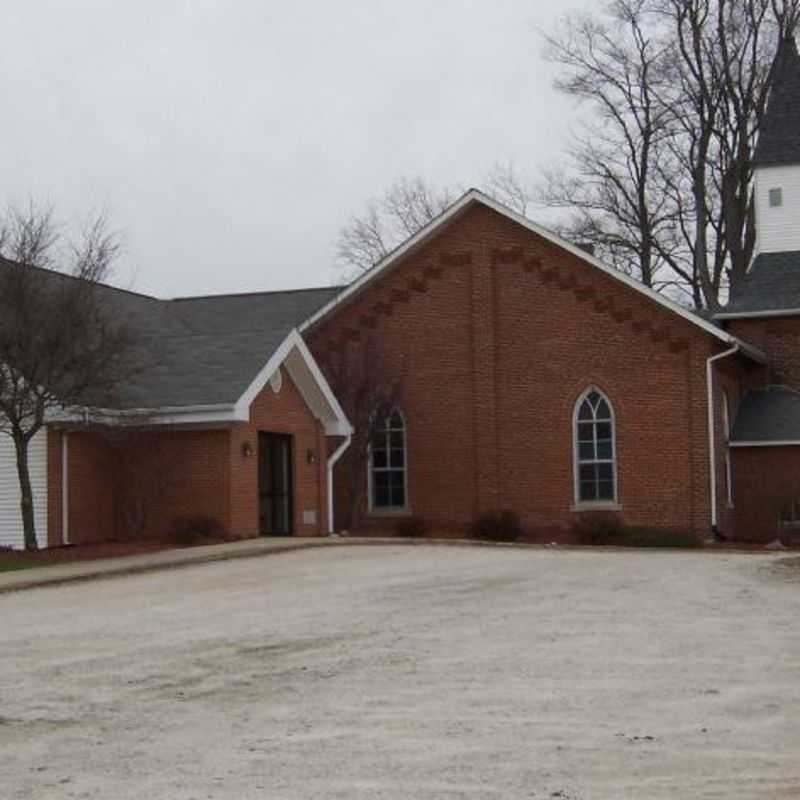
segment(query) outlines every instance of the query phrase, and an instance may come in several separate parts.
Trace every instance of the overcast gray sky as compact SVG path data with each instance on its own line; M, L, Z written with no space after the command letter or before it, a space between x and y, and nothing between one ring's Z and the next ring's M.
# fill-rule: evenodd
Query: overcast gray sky
M339 227L396 179L420 175L438 184L475 185L495 162L510 161L530 176L557 158L576 111L552 89L553 67L543 61L540 30L549 30L566 10L596 5L592 0L435 0L350 0L346 2L251 0L0 0L3 21L0 51L0 203L25 203L30 197L51 204L68 226L79 225L92 211L107 210L126 247L115 282L136 290L170 296L326 285L336 280L335 243Z

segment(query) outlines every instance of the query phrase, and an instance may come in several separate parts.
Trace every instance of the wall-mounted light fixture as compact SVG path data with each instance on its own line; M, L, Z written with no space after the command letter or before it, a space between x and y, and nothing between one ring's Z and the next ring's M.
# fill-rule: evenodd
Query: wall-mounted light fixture
M308 464L316 464L316 454L312 448L307 449L306 458Z
M249 441L245 441L242 446L242 453L243 457L248 458L253 455L253 444Z

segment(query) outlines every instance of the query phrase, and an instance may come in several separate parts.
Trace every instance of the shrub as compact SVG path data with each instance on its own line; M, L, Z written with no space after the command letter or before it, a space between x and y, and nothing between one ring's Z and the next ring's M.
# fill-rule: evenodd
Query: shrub
M695 548L703 545L699 537L687 531L644 526L627 526L616 514L586 514L573 527L573 533L579 544L593 546L607 545L639 548L656 547Z
M516 542L522 535L522 527L520 517L516 512L508 510L482 513L472 524L472 533L475 538L483 540L499 542Z
M425 521L421 517L412 516L410 517L404 517L398 520L395 526L395 534L400 537L405 538L422 538L426 535L427 529Z
M617 545L622 544L623 531L624 527L622 522L616 514L604 513L593 513L580 517L573 527L573 534L578 544L595 546L604 545Z
M188 546L203 540L222 538L222 528L219 522L215 517L200 514L176 518L173 522L173 537L176 543L183 546Z
M621 544L628 547L637 547L642 548L653 547L676 548L697 548L702 546L702 541L698 536L688 531L673 529L655 528L643 526L630 526L623 528Z

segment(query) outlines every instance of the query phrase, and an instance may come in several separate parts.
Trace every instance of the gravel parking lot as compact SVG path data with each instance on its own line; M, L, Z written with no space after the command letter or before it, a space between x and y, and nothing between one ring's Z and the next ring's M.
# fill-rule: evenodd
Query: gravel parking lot
M552 551L527 549L384 546L312 550L0 596L2 622L0 672L0 795L5 798L81 798L171 800L218 798L557 798L800 798L800 583L771 556L667 552Z

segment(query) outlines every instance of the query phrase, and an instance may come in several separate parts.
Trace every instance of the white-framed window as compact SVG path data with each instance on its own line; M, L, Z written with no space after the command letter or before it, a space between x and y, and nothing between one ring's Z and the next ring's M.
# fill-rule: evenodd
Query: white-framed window
M575 403L573 429L574 433L575 501L578 506L597 504L615 504L617 500L617 475L614 413L610 401L600 390L592 386L585 390Z
M728 393L723 391L722 400L722 426L725 451L724 455L725 461L727 504L729 508L734 508L734 500L732 478L731 453L730 443L731 429L730 405Z
M371 511L400 511L408 509L407 472L407 443L405 418L399 409L395 409L378 425L370 444L368 473L369 505Z

